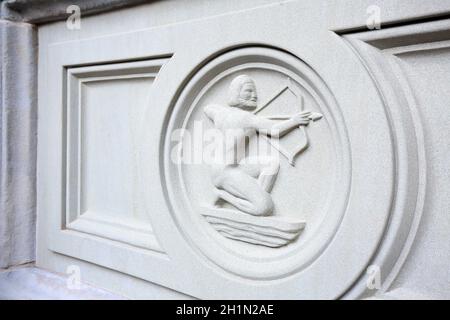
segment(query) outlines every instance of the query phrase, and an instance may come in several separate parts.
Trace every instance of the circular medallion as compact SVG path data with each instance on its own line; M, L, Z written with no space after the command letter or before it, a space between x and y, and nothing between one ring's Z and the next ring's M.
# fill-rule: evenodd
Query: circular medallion
M304 269L323 253L335 234L344 215L350 188L350 149L342 115L332 95L318 74L301 60L290 54L276 49L254 47L233 50L223 54L203 66L192 78L180 94L168 122L164 154L165 186L174 218L183 235L200 256L231 274L253 280L271 280L286 277Z

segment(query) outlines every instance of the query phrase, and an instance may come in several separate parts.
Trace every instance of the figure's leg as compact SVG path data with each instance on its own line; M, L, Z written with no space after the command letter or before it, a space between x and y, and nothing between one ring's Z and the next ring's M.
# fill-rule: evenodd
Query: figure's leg
M258 178L258 181L265 191L270 192L271 192L272 189L277 177L279 170L280 166L279 162L277 158L266 158L266 163L263 167L260 174Z
M239 164L239 169L240 169L250 176L257 180L261 173L261 171L262 167L260 163L252 157L250 157L242 160Z
M234 168L226 168L224 171L215 181L216 192L218 196L231 204L240 210L250 214L260 216L269 215L273 210L273 202L270 195L264 190L261 187L257 180L235 166Z
M278 174L280 166L279 161L276 157L249 157L242 160L239 166L242 170L246 172L250 175L258 179L258 181L261 186L265 191L270 193L272 189Z

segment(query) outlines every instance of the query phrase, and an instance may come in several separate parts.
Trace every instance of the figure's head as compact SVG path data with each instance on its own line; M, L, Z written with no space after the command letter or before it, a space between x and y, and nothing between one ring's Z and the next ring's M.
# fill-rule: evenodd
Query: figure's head
M239 75L233 79L230 85L229 90L229 99L228 104L233 107L238 107L244 109L253 109L257 107L257 96L256 87L253 79L246 75Z

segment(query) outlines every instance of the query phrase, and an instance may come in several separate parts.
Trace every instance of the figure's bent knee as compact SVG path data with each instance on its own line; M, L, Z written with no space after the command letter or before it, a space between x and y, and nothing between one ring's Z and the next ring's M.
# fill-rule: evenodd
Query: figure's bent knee
M261 157L259 160L261 164L262 170L262 174L267 175L277 175L279 171L280 167L280 163L278 158L272 157Z
M254 207L252 211L253 212L249 212L250 214L258 216L266 216L270 215L273 211L274 207L274 204L272 199L270 195L266 192L263 192L261 196L257 198L255 202L253 203Z
M212 181L213 184L216 188L221 189L222 189L225 183L229 178L229 175L225 174L227 173L221 172L223 173L216 173L213 178Z
M274 158L273 157L269 163L268 170L270 173L271 174L275 175L276 174L279 172L280 164L279 160Z

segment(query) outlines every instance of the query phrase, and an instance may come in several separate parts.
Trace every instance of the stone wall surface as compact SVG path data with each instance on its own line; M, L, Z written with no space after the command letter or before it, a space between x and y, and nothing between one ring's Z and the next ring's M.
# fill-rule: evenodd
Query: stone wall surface
M25 23L0 20L0 45L1 57L0 72L1 76L0 93L1 144L0 149L0 261L0 267L4 268L13 265L34 261L35 257L36 199L36 161L37 99L36 95L37 85L37 34L35 26Z
M450 118L448 110L450 71L450 1L344 1L290 0L94 1L4 0L0 8L0 137L0 269L35 261L39 268L61 273L79 269L82 280L129 298L323 299L450 299L449 148ZM256 139L273 147L278 158L253 171L218 170L203 163L178 163L171 158L175 150L188 150L188 142L174 143L171 139L178 129L195 131L197 125L220 130L222 118L235 130L244 122L230 107L250 111ZM0 289L51 278L58 282L63 296L67 293L57 278L35 270L0 276ZM278 121L285 121L287 133L279 146L258 130ZM76 4L82 13L79 28L69 27L67 6ZM193 146L202 139L193 134Z

